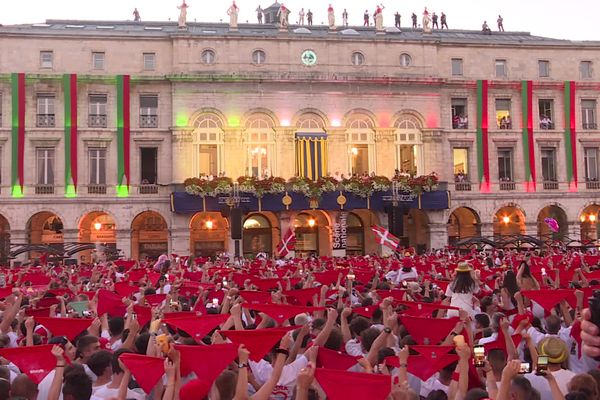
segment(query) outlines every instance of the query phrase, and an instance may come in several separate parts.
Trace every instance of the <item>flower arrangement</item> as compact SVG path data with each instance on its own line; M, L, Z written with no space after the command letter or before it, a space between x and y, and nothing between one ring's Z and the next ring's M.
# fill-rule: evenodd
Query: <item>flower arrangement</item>
M204 177L198 178L189 178L184 181L185 190L188 194L201 196L202 197L215 197L222 194L228 194L232 191L233 182L231 178L223 177L218 177L213 179L209 179Z
M292 192L299 193L312 200L319 200L324 193L333 192L337 190L343 190L363 198L368 198L375 192L387 192L392 188L393 182L397 182L400 191L416 194L436 190L440 179L434 174L415 177L405 176L397 176L391 180L384 176L354 176L338 182L335 178L327 176L314 181L304 177L293 177L287 181L280 177L271 177L264 179L245 176L237 178L240 192L252 194L260 199L266 194L280 194L288 190ZM232 178L220 177L209 180L201 176L201 178L189 178L184 181L185 191L192 195L215 197L224 194L231 194L233 187L233 182Z
M254 194L256 197L261 198L266 194L277 194L285 192L286 181L282 178L276 177L270 177L265 179L261 179L254 177L246 177L239 177L237 181L239 185L239 189L241 192Z

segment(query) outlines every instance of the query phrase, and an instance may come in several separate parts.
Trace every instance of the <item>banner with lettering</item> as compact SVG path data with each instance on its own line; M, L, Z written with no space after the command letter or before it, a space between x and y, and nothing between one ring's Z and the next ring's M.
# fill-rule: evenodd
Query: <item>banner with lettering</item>
M338 213L333 227L333 250L345 250L347 247L347 221L348 213L343 211Z

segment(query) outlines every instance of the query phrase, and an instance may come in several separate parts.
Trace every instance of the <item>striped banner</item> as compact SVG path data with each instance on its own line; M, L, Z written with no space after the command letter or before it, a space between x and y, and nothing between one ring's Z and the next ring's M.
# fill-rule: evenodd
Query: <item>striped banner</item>
M480 185L480 191L486 193L490 191L489 151L488 138L488 80L477 80L477 144L478 166L478 174Z
M12 173L11 181L13 197L22 197L24 188L24 155L25 133L25 73L14 73L11 75L12 103L12 133L11 137Z
M327 133L296 133L296 169L300 177L308 178L315 181L327 173Z
M65 194L68 198L76 196L77 190L77 177L78 165L77 161L78 123L77 102L78 98L77 93L77 74L65 74L63 77L64 101L64 116L65 160Z
M527 192L536 192L536 178L535 157L535 153L533 131L532 93L532 81L523 80L521 84L522 102L522 133L525 175L525 188Z
M129 195L130 173L130 75L119 75L117 78L117 147L118 151L117 182L117 195L120 197L125 197Z
M567 175L567 181L569 184L569 191L577 191L578 180L577 165L576 136L576 118L575 99L576 85L574 81L566 81L564 87L564 101L565 123L565 145L566 153Z

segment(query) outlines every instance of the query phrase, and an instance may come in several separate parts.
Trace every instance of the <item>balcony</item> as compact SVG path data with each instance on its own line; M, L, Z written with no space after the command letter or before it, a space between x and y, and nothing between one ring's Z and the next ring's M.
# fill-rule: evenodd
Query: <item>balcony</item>
M91 195L106 195L107 191L107 189L106 185L93 184L89 184L87 188L87 193Z
M595 181L589 180L587 181L586 182L586 189L591 190L600 190L600 181Z
M158 115L141 115L140 118L140 128L157 128L158 126Z
M550 122L540 122L539 127L539 129L544 130L554 130L555 128L555 127L554 123Z
M593 130L597 129L597 123L593 122L595 123L582 123L582 128L585 130Z
M105 115L91 115L91 113L88 117L88 125L89 127L100 128L106 128L107 126L107 116Z
M36 126L39 127L45 128L46 127L54 127L55 125L55 115L53 114L38 114L36 120Z
M39 184L35 186L35 194L38 195L53 195L55 191L54 185L41 185Z
M499 183L499 189L502 191L512 191L516 190L516 183L511 181L505 181Z
M154 184L141 184L138 188L138 194L143 195L149 195L158 194L159 192L159 186Z
M555 181L544 181L543 184L543 189L546 190L558 190L559 188L559 183Z
M458 191L471 191L472 189L471 183L469 182L455 182L455 190Z

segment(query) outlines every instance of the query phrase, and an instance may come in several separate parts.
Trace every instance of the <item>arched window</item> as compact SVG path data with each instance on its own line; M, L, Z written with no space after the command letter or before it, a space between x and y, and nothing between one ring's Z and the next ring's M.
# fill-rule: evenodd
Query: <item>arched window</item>
M311 132L316 131L323 132L325 129L325 125L322 118L316 114L312 113L306 113L301 116L298 120L296 125L298 129L305 131L309 131Z
M367 115L359 113L355 113L349 117L346 126L346 136L348 151L348 169L351 174L356 174L361 175L365 173L370 173L375 171L375 150L374 131L375 125L372 119Z
M244 137L247 145L247 155L248 159L247 168L247 174L251 176L260 177L270 176L273 172L272 165L274 165L274 124L271 118L265 115L253 115L247 121L245 125L246 128Z
M195 176L207 176L211 175L216 176L223 170L223 122L216 114L202 114L193 121L192 126L194 127L193 138L194 153L193 162L193 171Z
M418 118L409 114L404 114L394 123L395 131L396 161L396 168L402 174L406 174L414 176L423 174L424 170L423 147L421 135L421 129L422 125Z
M245 229L257 229L270 228L271 226L268 220L268 219L261 215L252 215L245 220L243 227Z

